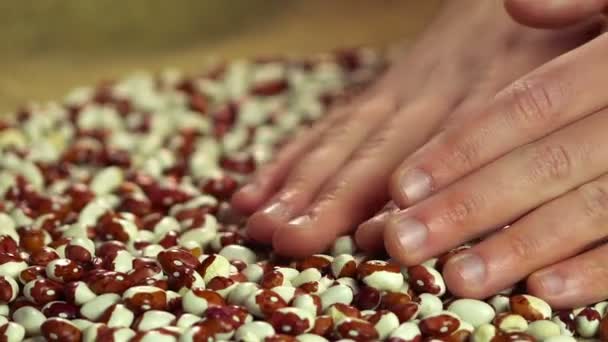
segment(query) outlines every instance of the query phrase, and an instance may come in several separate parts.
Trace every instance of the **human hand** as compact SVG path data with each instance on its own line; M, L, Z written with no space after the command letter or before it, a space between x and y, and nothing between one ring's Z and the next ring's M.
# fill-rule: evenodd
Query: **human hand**
M446 7L407 55L394 65L374 87L351 103L335 110L326 118L287 145L274 161L261 170L250 184L237 193L233 199L234 206L246 213L253 213L248 224L248 234L257 241L272 242L278 253L301 256L324 250L337 235L346 234L371 215L388 200L387 179L397 165L436 132L458 122L473 113L499 90L518 77L547 61L583 43L586 39L578 28L549 32L525 28L513 22L498 2L481 0L447 2ZM365 249L378 248L378 238L360 241Z
M483 298L511 285L531 274L527 281L528 291L545 299L554 307L573 307L608 298L608 245L603 244L608 235L608 155L606 130L608 126L608 63L608 33L600 34L603 20L596 16L608 2L597 0L571 2L507 0L507 9L521 21L545 27L585 20L594 39L576 49L554 59L507 86L474 119L442 131L404 162L395 173L391 183L392 196L398 206L407 209L393 212L384 231L384 241L390 256L407 265L416 264L468 241L489 234L482 242L454 256L444 266L444 277L452 292L458 296ZM509 229L497 229L509 223Z

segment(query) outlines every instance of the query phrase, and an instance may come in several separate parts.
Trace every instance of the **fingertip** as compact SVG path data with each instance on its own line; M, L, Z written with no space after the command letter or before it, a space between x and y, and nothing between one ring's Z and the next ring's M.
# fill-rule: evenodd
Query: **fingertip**
M484 298L479 291L475 291L468 287L466 281L456 272L455 272L446 265L443 270L443 278L446 285L450 292L457 297L477 299Z
M418 168L408 169L401 169L394 173L391 177L389 190L393 199L400 208L406 208L423 200L431 195L433 184L433 179L428 171Z
M409 265L405 256L399 243L397 243L398 233L392 219L388 219L383 235L384 243L387 252L390 257L396 260L400 263L405 265Z
M250 216L247 222L246 228L246 232L247 236L256 241L261 243L268 244L272 243L274 234L277 229L281 224L281 223L271 216L263 212L257 212Z
M539 281L537 272L533 272L530 276L529 275L526 281L526 288L529 293L535 296L542 296L544 291L542 284Z
M522 24L534 27L543 28L555 28L574 24L595 14L597 14L607 5L608 1L604 0L572 1L540 0L536 1L522 0L505 0L504 4L506 11L510 14L513 19Z
M524 25L541 28L550 28L561 25L561 22L556 20L550 16L548 18L547 13L543 13L543 8L546 8L547 1L538 1L538 2L523 0L505 0L504 3L505 9L510 16L516 21Z
M505 9L510 16L517 22L525 25L534 26L539 25L535 22L539 19L536 19L537 15L530 15L530 4L526 4L526 1L514 0L505 0L504 5ZM535 11L531 12L534 13Z
M250 215L257 211L275 195L279 191L284 178L286 174L286 164L280 161L276 161L266 165L257 171L255 175L242 187L235 192L231 199L231 203L234 208L245 215Z
M402 229L398 220L394 215L387 220L383 235L384 245L389 256L397 261L401 264L406 266L410 266L418 264L424 261L415 251L409 250L402 244Z
M386 222L386 215L383 217L379 215L375 217L359 225L359 226L355 233L355 240L358 247L364 251L370 253L374 253L384 249L384 244L383 235Z
M526 288L529 293L544 300L553 307L559 309L573 307L577 306L580 303L568 302L554 294L556 284L552 281L547 279L547 271L542 270L533 273L526 279Z
M299 258L326 251L337 236L332 229L321 229L317 222L316 224L311 217L306 215L297 218L286 224L284 224L275 231L272 241L273 247L275 252L281 255Z
M247 215L251 215L261 207L266 199L266 198L259 190L247 189L253 185L249 184L234 193L231 199L231 204L234 209L243 214Z
M484 269L477 266L479 263L478 257L465 252L456 255L449 259L444 265L442 274L447 287L451 293L459 297L479 299L485 298L491 294L486 285L485 279L486 277Z
M388 182L389 186L389 193L393 202L400 208L405 208L409 205L407 197L403 191L401 186L401 182L402 176L404 172L401 167L394 171L391 175Z

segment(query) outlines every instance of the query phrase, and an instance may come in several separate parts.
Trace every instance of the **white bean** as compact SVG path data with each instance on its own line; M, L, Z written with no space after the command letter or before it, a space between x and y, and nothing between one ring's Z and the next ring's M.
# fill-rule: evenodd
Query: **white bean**
M329 253L333 256L337 256L343 254L347 254L351 255L355 254L356 250L356 245L352 237L348 235L342 236L336 239L333 244Z
M556 336L550 337L542 341L545 342L574 342L578 341L574 338L569 336L559 335L561 336Z
M30 306L25 306L16 310L13 314L13 318L14 322L18 324L24 328L27 335L31 336L40 334L40 327L46 319L45 315L41 312L35 308ZM16 326L12 328L19 330Z
M475 327L485 323L490 323L494 319L495 315L494 309L488 304L482 301L473 299L457 299L448 306L448 310L458 315L463 320L469 323Z
M234 337L236 341L243 342L261 342L267 337L273 336L276 332L270 323L262 321L254 321L245 324L238 328L236 332Z
M320 295L322 306L324 311L332 305L337 303L350 304L353 299L353 291L349 286L338 284L330 287L322 293Z
M26 332L25 328L21 325L15 322L7 322L9 323L5 323L6 327L3 334L2 334L4 338L7 338L3 341L10 342L18 342L23 340L25 336Z
M471 342L489 342L497 335L497 330L495 326L489 323L485 323L478 326L475 330L471 336Z
M398 328L393 331L390 335L391 338L396 338L401 339L407 341L415 341L421 338L421 332L418 326L417 322L406 322L401 324Z
M329 341L325 338L321 336L314 334L306 333L308 334L301 334L295 337L298 342L327 342Z
M398 317L394 313L390 311L384 314L383 314L381 318L374 324L374 327L378 333L380 339L383 340L387 338L392 332L398 328L400 324Z
M229 293L228 298L228 302L234 305L242 305L249 296L260 288L258 284L250 282L245 282L241 283L237 283L234 289Z
M551 321L547 320L537 320L539 321L530 322L525 332L529 334L538 340L543 341L550 337L556 336L560 336L560 327L555 323Z
M81 307L80 312L83 317L92 321L96 321L105 311L106 309L120 301L121 296L113 293L107 293L96 297L93 299L87 302Z
M420 311L419 315L422 319L430 315L437 314L443 310L443 303L440 298L434 295L428 293L424 293L419 295L420 301Z
M493 296L488 302L494 309L496 313L497 314L510 311L510 307L509 298L507 295L500 294L496 294L498 295Z
M233 244L224 247L220 250L218 254L223 256L230 261L239 260L244 262L249 265L255 263L257 260L257 255L250 249L246 247L238 245Z
M123 172L120 168L115 166L111 166L101 170L94 177L91 182L90 186L92 191L99 196L100 195L105 195L113 192L123 182L124 176Z
M253 263L255 264L249 264L244 270L243 268L242 274L246 277L248 281L255 283L258 283L262 278L264 274L264 269L260 265Z
M308 268L299 273L298 275L291 280L291 284L295 287L298 287L303 284L315 281L319 281L322 277L322 275L320 271L315 268Z

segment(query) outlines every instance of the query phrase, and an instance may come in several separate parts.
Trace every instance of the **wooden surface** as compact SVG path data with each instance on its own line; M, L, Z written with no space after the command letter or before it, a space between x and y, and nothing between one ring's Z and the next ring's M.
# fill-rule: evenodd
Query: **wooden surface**
M282 54L303 54L362 44L380 46L414 38L432 16L438 6L438 0L196 0L98 0L92 1L70 0L39 0L35 1L0 1L0 19L3 28L0 32L0 113L12 110L18 105L31 100L41 101L60 98L72 87L94 83L102 79L114 78L139 70L160 70L170 66L189 71L200 69L213 58L233 58L242 56Z

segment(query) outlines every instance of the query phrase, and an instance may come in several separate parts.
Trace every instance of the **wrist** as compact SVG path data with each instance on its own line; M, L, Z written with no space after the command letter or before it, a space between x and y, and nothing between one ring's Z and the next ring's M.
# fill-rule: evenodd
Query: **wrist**
M444 0L432 24L448 22L457 23L467 22L478 23L492 21L499 19L509 18L502 1L490 0Z
M421 37L423 40L427 39L434 42L438 37L446 34L455 37L467 38L476 37L480 38L484 36L488 38L514 34L523 27L515 22L508 14L503 4L503 1L497 0L446 0L440 7L434 19L431 21ZM489 27L492 31L487 31Z

